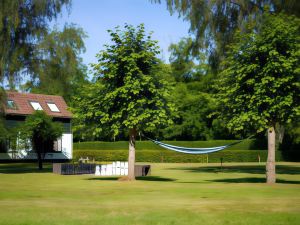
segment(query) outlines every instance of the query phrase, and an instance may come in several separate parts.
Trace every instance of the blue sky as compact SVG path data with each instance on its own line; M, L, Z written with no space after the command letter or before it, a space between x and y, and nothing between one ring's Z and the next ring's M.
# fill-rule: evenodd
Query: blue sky
M180 38L188 36L189 24L178 17L178 14L170 15L166 8L166 3L158 4L153 4L148 0L73 0L70 15L65 10L62 16L59 17L56 22L59 27L63 26L66 23L74 23L83 28L89 37L85 39L86 51L82 56L84 63L88 65L89 63L96 62L95 56L103 47L103 45L109 43L110 39L107 30L115 27L118 25L122 26L126 23L136 25L144 23L147 31L153 31L153 39L158 40L162 51L160 58L168 62L169 57L168 48L169 44L178 42Z

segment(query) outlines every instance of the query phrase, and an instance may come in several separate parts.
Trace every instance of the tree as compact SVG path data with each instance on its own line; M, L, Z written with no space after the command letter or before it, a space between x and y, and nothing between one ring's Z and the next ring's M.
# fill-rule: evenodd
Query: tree
M13 1L7 0L0 0L0 43L2 43L0 47L0 80L6 78L10 84L10 88L14 88L15 81L20 79L19 75L27 71L31 71L31 68L33 60L33 53L36 46L37 40L41 39L47 32L48 26L48 22L57 17L57 16L61 11L63 6L70 6L70 0L57 0L53 1L47 0L38 0L40 1L28 0Z
M37 44L48 32L48 26L50 21L56 18L64 6L69 7L71 4L71 0L56 0L52 1L48 0L41 0L37 1L31 0L20 0L16 1L6 0L0 0L0 78L0 82L6 81L9 85L9 89L15 89L16 83L22 80L24 74L29 73L33 73L33 69L36 62L34 55ZM0 109L5 99L5 96L0 85Z
M44 169L43 168L43 160L46 153L53 150L53 146L54 142L57 138L61 137L63 132L63 126L58 122L53 122L51 117L46 114L42 111L36 111L34 114L30 115L26 118L25 123L20 127L21 137L24 141L30 140L31 142L33 151L37 154L38 164L40 170Z
M171 14L177 11L183 19L190 22L190 32L196 35L193 44L193 54L198 56L199 50L206 50L209 57L209 62L213 71L218 73L220 62L224 59L225 49L228 44L232 43L234 32L238 29L244 30L243 29L248 21L260 21L260 17L264 12L266 7L276 13L283 12L289 15L294 15L299 16L300 12L300 2L296 0L287 0L283 1L273 0L226 0L218 1L196 0L165 0L167 7ZM160 0L149 0L152 2L163 2Z
M220 103L221 116L225 118L228 122L228 126L236 131L240 131L248 127L255 128L258 132L268 128L268 157L266 167L267 183L273 183L276 181L275 174L275 126L279 124L283 125L292 121L300 115L299 76L299 58L300 54L299 47L300 40L299 33L299 25L300 20L293 16L286 16L283 14L265 14L262 21L262 25L258 31L247 34L238 33L236 43L229 48L227 58L224 63L225 69L220 75L220 83L217 84L219 90L218 99Z
M105 129L110 132L112 136L116 136L120 131L124 129L128 130L129 138L129 169L128 180L134 180L135 148L135 141L137 132L144 131L155 130L166 124L170 124L171 120L169 116L173 109L172 105L165 100L169 94L167 82L162 79L160 63L156 56L159 52L156 41L151 40L151 34L146 35L143 23L135 28L135 27L126 24L122 32L118 26L115 31L109 30L111 38L112 45L105 45L106 49L97 54L98 63L92 65L95 73L95 82L78 97L75 99L78 104L74 111L74 117L83 123L90 124L93 129L93 135L99 135Z
M34 53L36 59L30 81L27 82L24 86L25 90L29 90L33 93L39 93L57 95L61 95L69 102L73 91L78 82L82 83L86 80L85 68L82 64L82 60L79 56L85 49L83 38L87 37L86 36L82 29L73 25L65 25L64 29L60 32L56 28L47 35L37 45Z
M178 44L172 44L169 46L170 56L170 64L173 72L173 76L174 76L177 82L184 81L190 81L195 79L194 72L195 67L194 58L192 57L191 50L192 41L191 38L184 38L180 40Z
M169 139L174 140L206 140L212 138L211 127L211 120L208 116L215 110L215 101L210 94L202 92L201 90L199 82L191 82L187 83L179 82L175 86L172 92L171 99L175 104L177 110L173 125L169 126L163 130L163 137Z

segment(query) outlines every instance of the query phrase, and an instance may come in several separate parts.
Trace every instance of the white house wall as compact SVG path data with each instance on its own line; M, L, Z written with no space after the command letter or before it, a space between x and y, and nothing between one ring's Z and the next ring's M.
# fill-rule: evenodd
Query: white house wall
M65 155L69 158L67 159L72 159L73 151L73 135L71 134L63 134L62 137L62 152L66 154Z

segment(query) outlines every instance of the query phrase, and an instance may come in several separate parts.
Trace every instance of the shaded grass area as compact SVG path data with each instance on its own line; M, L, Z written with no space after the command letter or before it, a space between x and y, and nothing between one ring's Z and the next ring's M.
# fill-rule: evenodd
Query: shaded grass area
M34 173L48 173L52 172L52 165L50 164L44 163L44 169L42 170L37 170L38 166L37 164L29 163L11 163L7 164L0 164L0 174L3 173L11 174L15 174Z
M240 164L241 165L227 164L225 163L222 167L220 164L216 166L209 166L191 167L187 167L173 168L171 169L178 170L185 170L193 172L202 173L216 173L220 172L225 173L238 173L259 174L265 174L265 165L261 164L257 164L256 166L251 165L251 164L246 165ZM276 165L276 173L279 174L290 174L294 175L296 174L300 174L300 167L298 166L280 164L282 165Z
M257 224L261 225L270 224L300 224L300 163L281 163L277 165L278 183L274 185L265 185L264 165L253 163L226 163L222 169L219 164L165 164L152 164L152 176L137 178L135 182L117 181L118 177L97 177L89 175L62 176L51 173L51 165L47 163L45 172L40 173L34 164L0 164L0 224L8 225L13 224L112 224L179 224L204 224L208 225L235 224Z

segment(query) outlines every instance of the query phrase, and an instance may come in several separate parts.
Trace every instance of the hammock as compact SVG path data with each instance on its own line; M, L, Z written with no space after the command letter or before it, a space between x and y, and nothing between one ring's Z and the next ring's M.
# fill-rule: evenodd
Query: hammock
M182 153L191 154L206 154L215 152L220 151L237 144L253 136L253 135L245 139L237 141L233 143L226 145L216 147L202 148L197 148L183 147L171 145L161 142L154 140L150 138L146 137L148 139L154 143L166 149L171 150Z

